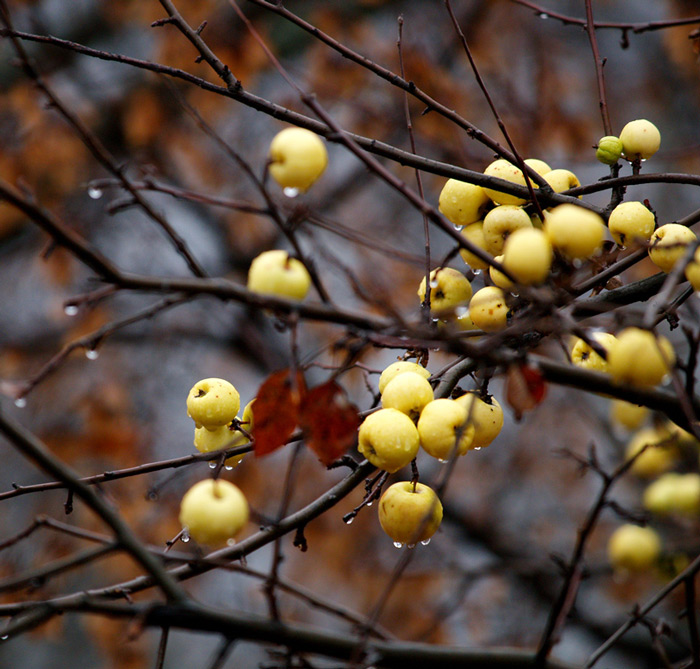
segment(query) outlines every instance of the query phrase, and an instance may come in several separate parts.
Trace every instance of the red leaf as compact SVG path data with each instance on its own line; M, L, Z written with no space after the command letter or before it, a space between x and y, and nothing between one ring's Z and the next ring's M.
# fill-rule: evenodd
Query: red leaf
M310 390L306 395L300 408L299 423L304 432L307 445L312 449L322 463L327 466L343 455L355 442L359 420L357 408L349 402L343 389L332 380Z
M542 374L535 368L521 364L514 364L508 368L506 384L506 400L513 410L517 420L521 418L523 412L534 409L546 397L547 385Z
M301 372L297 372L296 383L293 384L289 368L272 374L261 386L256 397L254 408L254 422L252 434L254 440L254 452L257 457L266 455L285 445L298 423L300 399L305 390L304 379Z

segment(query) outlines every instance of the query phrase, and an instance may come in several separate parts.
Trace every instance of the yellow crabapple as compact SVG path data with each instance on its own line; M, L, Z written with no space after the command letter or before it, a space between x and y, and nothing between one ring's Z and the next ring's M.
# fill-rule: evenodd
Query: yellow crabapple
M619 136L620 141L622 142L624 155L630 162L639 159L645 160L649 158L657 152L660 146L660 133L657 127L649 121L644 119L640 119L631 121L624 126Z
M615 242L621 247L630 246L636 246L648 242L655 229L655 215L641 202L635 201L621 202L614 208L608 219L608 229Z
M579 186L581 185L579 180L575 174L568 170L559 168L561 169L555 169L543 175L543 177L555 192L560 193Z
M677 261L683 258L687 250L687 246L697 240L695 233L685 226L675 223L670 223L659 227L654 231L649 240L649 256L652 262L662 270L667 273L672 270Z
M695 252L693 259L685 268L685 275L692 287L696 291L700 291L700 247Z
M306 129L295 127L290 127L279 132L272 140L269 151L269 173L278 184L284 188L302 192L306 191L321 175L327 167L328 157L324 142L318 135Z
M415 422L426 405L433 400L433 389L424 375L409 371L398 375L387 383L381 396L382 408L394 408L405 414Z
M181 502L179 520L187 534L198 543L214 547L223 545L236 536L247 524L249 517L249 507L246 498L237 486L225 480L206 479L195 484L185 494Z
M610 406L610 418L616 423L624 427L628 430L637 430L644 422L649 414L649 409L644 406L638 405L619 399L613 399Z
M678 454L677 450L667 434L655 427L649 427L640 430L632 436L625 449L625 459L630 460L637 455L630 468L633 473L641 478L652 478L667 471L675 466Z
M524 159L524 163L538 174L541 176L543 176L551 171L551 167L544 161L539 159L533 158Z
M440 526L443 514L443 507L437 495L429 486L419 483L413 483L409 481L403 481L392 484L382 495L378 504L378 515L381 527L384 531L397 545L401 544L414 545L419 542L427 543Z
M630 524L625 524L615 530L609 540L607 548L609 562L615 570L630 572L645 572L655 565L660 555L662 546L659 536L653 529Z
M487 248L483 231L483 221L478 221L465 226L460 233L468 240L481 249L487 252ZM465 263L469 265L472 269L479 270L487 269L490 265L467 249L461 248L459 252Z
M434 269L430 274L431 290L430 296L431 311L438 312L445 311L466 304L472 296L472 287L467 278L460 271L447 267ZM425 299L426 291L426 282L424 276L417 293L422 303Z
M449 179L444 185L439 197L439 211L456 226L464 226L479 220L490 201L484 190L481 186L453 179Z
M503 257L502 264L515 278L520 284L527 285L540 284L548 277L553 257L553 251L552 246L547 236L543 231L533 227L524 227L513 232L506 241L503 250Z
M498 435L503 427L504 417L502 407L493 396L483 398L475 393L469 392L453 400L464 406L467 411L469 422L474 425L475 430L470 449L480 449L489 445Z
M203 427L195 428L194 439L194 445L199 452L206 453L237 446L242 446L249 443L249 439L241 432L235 429L235 421L228 425L222 426L213 431ZM240 422L242 426L249 434L253 428L253 421L252 406L256 399L252 399L245 407ZM228 457L225 462L225 467L236 467L245 456L245 454Z
M270 250L260 254L251 263L248 274L247 286L250 291L261 294L278 296L294 300L304 300L311 286L311 278L306 268L302 262L290 256L286 250Z
M475 432L474 424L469 424L467 410L463 404L451 399L441 398L428 403L422 411L418 420L417 427L421 446L430 455L441 460L447 460L455 450L457 455L464 455L471 447Z
M591 257L601 249L604 240L605 226L601 217L594 212L579 206L566 203L555 207L545 214L545 219L543 228L554 248L565 257L571 259L583 259Z
M487 332L494 332L503 329L507 326L507 321L509 310L503 290L495 286L487 286L476 292L469 303L469 313L472 320L478 328Z
M617 338L608 351L608 371L614 381L639 387L654 386L661 382L675 364L675 353L672 345L668 339L662 336L657 336L652 332L634 327L629 327L618 333Z
M378 384L379 394L383 393L386 386L390 381L398 375L409 371L419 374L427 379L432 375L425 367L415 362L404 360L399 360L387 366L381 373Z
M371 464L390 473L395 472L407 465L415 458L420 445L418 432L415 424L407 415L393 408L388 408L377 411L369 415L360 426L358 438L358 450Z
M489 266L489 275L492 281L495 285L503 290L510 290L514 283L502 272L493 266ZM499 255L494 258L497 262L503 263L503 255Z
M608 364L606 359L601 356L587 343L583 339L577 338L574 343L571 353L572 363L579 367L593 371L606 372ZM603 332L595 332L591 334L591 338L607 352L616 340L615 336L609 333Z
M197 428L204 427L210 430L215 430L220 427L230 424L235 418L240 407L240 395L234 386L226 380L217 378L207 378L199 381L190 389L186 401L188 416L193 419Z
M484 171L484 175L495 177L520 185L524 186L526 182L522 171L516 166L504 159L497 159L488 166ZM522 198L500 191L489 188L484 188L485 192L496 204L505 205L517 205L524 204L526 200Z
M700 513L700 474L694 472L686 474L670 473L663 474L646 488L643 495L643 504L646 509L659 515L674 514L693 516Z
M511 205L501 205L489 211L483 219L483 235L487 251L495 256L501 254L506 240L516 230L522 228L532 228L532 222L530 217L522 207Z
M596 156L597 160L604 164L611 165L616 164L622 154L623 146L622 141L616 136L603 136L598 142L596 150Z

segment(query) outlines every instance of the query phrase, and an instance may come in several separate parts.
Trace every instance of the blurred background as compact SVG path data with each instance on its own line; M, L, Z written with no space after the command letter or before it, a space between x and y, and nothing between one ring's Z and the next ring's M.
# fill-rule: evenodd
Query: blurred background
M187 392L198 379L213 376L231 380L247 403L268 374L290 364L291 339L265 314L212 298L198 298L113 333L89 356L76 349L15 407L12 392L39 372L64 345L158 301L155 295L122 292L76 310L65 303L97 287L91 273L14 208L0 202L0 407L37 433L57 456L85 475L193 453L193 426L184 409ZM506 427L493 445L458 462L445 500L446 521L428 548L420 547L378 621L398 638L483 647L536 645L561 579L551 555L567 556L601 481L559 452L564 448L583 455L592 443L606 468L617 464L629 435L610 424L607 398L551 387L546 402L517 423L506 406ZM206 123L261 176L270 140L284 124L223 96L153 73L42 44L26 43L26 49L56 94L104 144L135 184L150 181L174 193L146 191L145 197L185 241L208 274L243 282L251 259L268 248L288 248L287 241L267 217L197 201L196 194L263 205L247 175L203 129ZM588 36L580 26L563 24L546 10L585 19L584 2L541 0L545 14L506 0L454 0L454 8L487 88L520 153L573 171L585 185L610 174L595 158L593 146L604 133ZM158 276L189 276L187 265L161 230L139 208L118 208L123 193L23 72L8 39L0 41L0 175L89 240L122 270ZM292 201L273 189L282 211L299 215L298 241L315 262L337 305L363 308L343 268L350 268L368 294L383 296L408 319L416 319L424 242L422 217L338 144L329 144L329 169L308 193ZM662 148L642 172L700 172L700 73L695 25L643 32L598 30L613 131L634 118L648 118L661 129ZM396 72L398 19L402 15L405 77L501 143L502 139L441 2L418 1L310 2L288 7L342 43ZM239 4L288 72L346 129L410 151L402 93L280 18L248 2ZM218 79L174 26L149 27L166 14L156 0L8 1L15 28L178 68L216 84ZM363 615L371 612L400 554L379 527L374 509L363 509L351 527L341 520L363 497L361 489L305 529L310 551L301 554L286 536L280 575ZM63 615L33 633L0 646L2 667L152 667L159 635L102 618ZM627 611L657 590L669 573L614 579L605 563L605 541L620 519L607 512L592 538L586 579L555 657L580 663L623 622ZM207 21L202 37L249 92L303 113L307 112L226 1L177 0L175 4L193 28ZM106 484L102 488L143 540L159 546L178 533L178 500L192 483L209 475L206 462ZM442 117L409 100L418 154L481 172L494 154ZM52 491L3 499L0 542L20 531L39 513L88 529L105 530L80 504L66 517L64 492ZM51 596L124 580L138 573L129 560L112 557L2 596L3 602ZM238 484L262 516L277 515L289 448L262 459L248 458L226 477ZM211 573L186 584L199 600L218 607L266 615L267 609L260 582L234 573ZM82 550L87 543L44 530L0 553L0 577L6 579ZM698 14L697 1L595 1L595 20L640 25ZM700 206L696 187L658 184L629 188L629 199L649 200L662 224L682 217ZM331 348L345 333L336 326L303 323L298 332L302 360L338 365L344 354ZM327 471L308 450L301 455L291 509L300 508L343 477L343 471ZM207 667L218 643L208 636L172 632L165 667ZM649 632L638 627L603 660L602 667L658 666L649 653ZM0 492L47 479L0 438ZM284 619L349 630L341 621L282 593L280 600ZM361 410L372 406L378 375L356 371L343 377L344 386ZM697 521L667 527L671 553L698 549ZM226 667L277 666L266 649L242 643ZM628 476L615 491L617 502L639 508L643 482ZM404 352L379 349L361 359L369 370L380 370ZM435 265L454 248L447 236L432 232L431 249ZM426 199L435 204L445 178L423 173ZM248 566L264 571L272 564L271 546L249 555ZM386 167L413 186L414 171L385 160ZM419 458L421 481L434 479L439 467ZM624 279L630 281L657 271L641 262ZM685 654L683 635L668 642L671 658ZM436 351L427 366L436 373L451 359ZM666 611L674 624L682 603L670 598ZM502 382L497 378L489 388L505 407ZM603 191L585 199L604 207L609 195ZM330 372L312 367L309 378L324 381ZM683 310L688 319L697 317L696 297Z

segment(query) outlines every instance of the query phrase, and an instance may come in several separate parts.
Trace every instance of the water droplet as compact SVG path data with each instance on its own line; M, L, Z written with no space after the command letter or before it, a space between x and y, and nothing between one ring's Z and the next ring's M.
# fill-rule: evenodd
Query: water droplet
M430 543L431 539L429 538L419 542L422 544L420 545L426 546Z
M231 471L235 468L234 467L229 465L225 465L224 469L227 471Z
M92 199L96 200L101 198L103 194L103 191L96 187L92 186L87 189L88 196Z
M66 316L74 316L78 314L79 310L79 308L75 305L68 305L64 307L64 312Z
M345 524L350 525L352 524L354 520L354 516L349 516L351 517L344 518L344 520Z
M468 315L469 311L468 307L466 306L460 306L455 308L455 316L459 318Z
M439 457L438 462L441 464L445 464L449 461L448 460L440 458Z
M294 198L298 196L300 191L296 188L292 187L285 187L283 190L284 195L289 198Z
M18 408L22 408L26 407L27 402L26 398L22 397L19 398L18 398L14 401L14 405Z
M231 547L232 546L236 544L236 540L233 538L229 538L226 542L227 546Z
M370 501L366 503L367 508L368 507L371 507L373 505L373 501Z
M415 544L407 544L407 548L411 549L415 548Z
M479 275L483 272L482 271L481 269L472 269L474 276Z
M404 548L403 547L403 543L399 542L393 542L394 547L398 549Z
M433 289L437 288L439 284L437 280L431 280L430 283L430 287Z
M190 536L188 531L187 528L184 528L180 537L180 539L183 543L187 543L189 542L191 537Z
M92 360L96 360L99 356L99 352L95 349L87 349L85 353L87 359Z
M209 461L208 465L210 469L214 469L218 466L217 465L216 461Z
M9 635L2 635L0 638L0 640L4 641L8 639L9 637Z
M538 14L539 18L545 20L549 18L550 18L548 14L544 12L542 12Z
M475 447L471 450L473 450L477 451L482 450L482 447Z
M641 158L641 161L639 162L646 162L647 160L647 158Z

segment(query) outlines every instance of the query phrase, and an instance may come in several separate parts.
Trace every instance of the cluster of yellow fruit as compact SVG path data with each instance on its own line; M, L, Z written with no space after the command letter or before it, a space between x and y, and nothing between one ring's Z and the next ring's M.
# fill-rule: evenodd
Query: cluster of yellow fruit
M637 430L628 441L625 451L625 460L633 460L629 470L641 479L652 480L644 490L642 501L643 507L656 516L687 517L697 518L700 514L700 472L679 473L670 471L681 462L680 456L682 448L697 453L699 444L693 435L669 421L650 427L643 427L650 411L615 399L611 408L611 417L615 423L630 430ZM653 528L626 524L616 529L608 541L608 555L610 563L617 571L634 572L648 571L657 565L662 551L662 539Z
M586 207L567 203L544 210L544 220L529 209L526 199L492 189L450 178L445 184L439 196L439 209L462 233L464 237L502 265L508 276L474 253L462 248L460 255L474 271L487 270L492 284L472 294L472 287L460 271L442 267L431 274L431 306L438 315L447 316L456 309L464 311L456 320L463 329L479 328L489 333L506 327L509 312L504 291L513 289L511 277L520 285L528 286L542 284L549 276L555 254L565 260L579 261L591 258L600 252L605 238L606 220ZM610 235L620 247L648 246L650 259L663 271L669 272L686 253L687 247L698 240L694 232L674 222L656 228L655 214L641 202L629 201L618 204L610 214L606 225ZM651 122L641 119L627 123L619 137L606 136L599 141L596 155L601 162L614 165L623 154L628 161L646 160L659 149L660 133ZM558 194L581 185L576 175L565 169L553 169L540 159L526 159L523 163L539 174ZM521 186L527 184L523 171L505 159L497 159L484 170L485 175L500 178ZM700 290L700 248L685 269L686 276L696 290ZM426 286L424 278L417 293L425 300Z
M249 511L247 500L238 487L228 481L208 479L193 485L184 496L181 503L179 519L183 527L183 536L190 537L199 543L216 547L231 541L248 523ZM196 383L188 393L187 402L188 415L195 421L194 446L201 452L206 453L247 444L250 439L237 428L240 424L249 434L253 423L252 407L254 400L248 403L240 420L237 416L240 407L240 395L234 386L226 380L215 378L207 378ZM224 464L227 470L239 464L244 455L228 457Z
M300 193L307 191L326 169L328 161L328 157L325 145L319 136L308 130L296 127L290 127L279 132L273 139L270 146L268 167L270 175L283 188L283 192L289 197L294 197ZM295 300L304 300L311 286L311 278L307 269L301 261L292 257L284 250L270 250L262 253L253 260L249 269L247 284L248 289L259 294L279 296Z
M368 416L359 428L358 449L373 465L390 473L396 472L411 462L417 455L420 447L431 456L442 461L488 446L498 435L503 425L503 412L498 402L492 397L484 399L473 393L468 393L456 399L434 398L433 389L429 382L430 372L416 362L398 361L388 366L382 373L379 380L382 408ZM396 542L412 544L429 539L439 525L436 515L442 516L441 505L430 496L431 489L424 485L404 482L390 487L380 499L379 510L381 526ZM423 515L411 512L409 520L397 510L407 504L423 510ZM408 495L424 495L399 504L395 501ZM424 516L432 518L421 530L419 521ZM411 532L416 533L416 540L410 541Z

